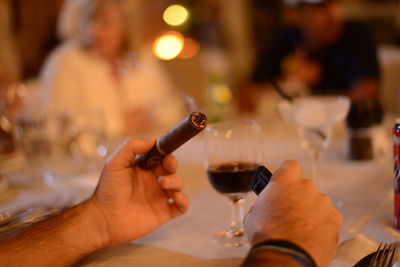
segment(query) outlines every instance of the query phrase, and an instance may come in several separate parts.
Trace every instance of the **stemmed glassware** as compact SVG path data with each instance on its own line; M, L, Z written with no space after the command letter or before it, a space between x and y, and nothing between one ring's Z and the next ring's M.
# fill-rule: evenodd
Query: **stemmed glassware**
M53 178L49 171L49 162L51 150L50 141L47 135L46 129L47 121L42 117L33 117L29 118L25 117L18 120L18 134L20 145L26 159L28 169L27 169L30 179L30 183L40 186L50 186L54 183Z
M214 189L220 193L228 197L231 202L231 218L230 227L228 230L217 233L216 238L219 243L228 246L243 246L246 242L244 236L243 225L245 197L251 189L251 183L255 174L255 170L261 162L262 158L262 139L260 127L255 121L231 121L212 124L206 129L205 151L206 155L206 167L209 180Z
M282 117L285 121L296 125L301 141L303 148L308 150L311 158L312 168L312 178L318 185L321 190L325 190L324 181L319 176L318 164L320 156L322 150L328 147L330 142L333 127L344 120L349 111L350 105L350 99L344 96L309 96L296 98L292 101L283 100L278 105L279 111Z
M57 176L68 176L68 169L76 169L78 166L78 172L89 174L97 173L100 169L100 163L108 154L108 150L105 144L106 138L103 128L104 119L101 111L87 109L89 110L81 110L74 113L67 113L55 114L49 118L50 125L49 130L52 140L56 163L53 171L59 174ZM59 163L65 164L69 162L67 171Z

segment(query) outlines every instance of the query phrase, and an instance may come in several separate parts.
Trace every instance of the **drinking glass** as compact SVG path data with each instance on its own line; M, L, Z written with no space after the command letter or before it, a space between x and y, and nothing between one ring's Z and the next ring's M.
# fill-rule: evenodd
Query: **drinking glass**
M212 124L206 129L205 147L206 159L206 167L209 181L215 190L228 197L231 203L231 220L229 229L216 234L216 238L219 243L228 246L243 246L246 242L243 227L245 197L251 189L251 184L252 180L255 175L255 170L261 162L262 158L262 139L260 127L255 121L231 121Z
M344 120L349 111L350 105L350 99L344 96L309 96L305 97L295 98L292 102L286 101L281 101L278 105L279 111L284 120L295 125L296 125L301 141L302 147L308 150L311 158L312 178L318 185L320 190L325 190L324 180L319 178L319 173L318 164L320 156L322 150L328 148L330 141L333 127Z
M37 118L33 117L29 118L25 117L26 118L20 118L18 122L18 132L19 142L27 163L27 169L31 184L39 186L51 186L54 182L52 177L49 172L49 162L51 150L50 147L50 141L47 135L46 128L46 119L38 117Z
M86 109L68 113L66 112L53 115L49 117L49 130L52 140L56 163L53 171L62 176L68 175L68 170L64 170L63 166L67 162L69 167L75 169L80 167L79 172L91 174L99 171L104 159L108 154L108 150L106 146L106 138L104 130L104 117L101 111L94 109Z

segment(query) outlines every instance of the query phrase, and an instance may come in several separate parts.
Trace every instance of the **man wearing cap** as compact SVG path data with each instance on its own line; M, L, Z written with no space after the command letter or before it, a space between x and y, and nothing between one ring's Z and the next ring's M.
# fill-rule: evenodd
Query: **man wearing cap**
M309 88L313 94L346 94L353 100L370 99L376 98L378 90L379 69L375 43L368 29L359 23L344 20L342 8L338 0L283 0L286 4L294 10L297 18L297 26L283 29L277 33L273 42L259 55L251 80L253 85L242 90L247 95L251 95L251 89L261 89L272 82L295 82L303 85L302 88ZM255 106L247 103L247 109ZM246 105L241 107L246 109Z

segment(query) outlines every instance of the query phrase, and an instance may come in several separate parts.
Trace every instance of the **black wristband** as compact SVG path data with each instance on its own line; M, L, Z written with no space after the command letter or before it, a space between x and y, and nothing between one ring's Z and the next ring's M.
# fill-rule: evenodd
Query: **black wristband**
M249 254L253 253L257 251L265 250L269 250L276 251L289 256L296 260L302 264L307 267L317 267L316 263L310 255L303 249L297 245L289 241L283 240L267 240L254 245L250 250Z

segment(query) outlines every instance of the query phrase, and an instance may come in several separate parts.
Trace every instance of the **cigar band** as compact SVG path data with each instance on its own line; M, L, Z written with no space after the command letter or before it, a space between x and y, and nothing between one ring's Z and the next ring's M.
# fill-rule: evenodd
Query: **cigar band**
M151 157L147 162L147 167L149 168L153 168L161 164L161 157L159 156L154 156L156 157Z
M158 151L161 155L166 155L167 153L161 149L163 148L160 147L159 140L161 139L158 139L156 143L156 147Z

